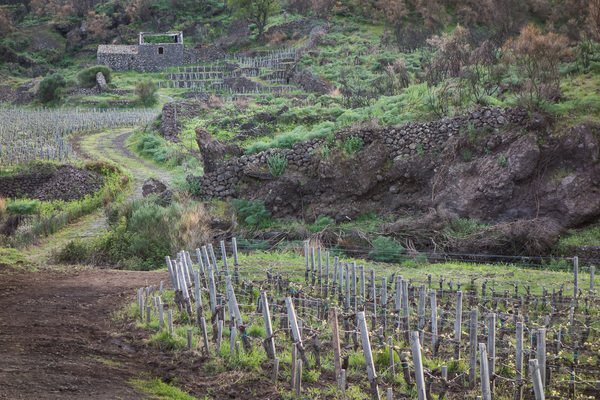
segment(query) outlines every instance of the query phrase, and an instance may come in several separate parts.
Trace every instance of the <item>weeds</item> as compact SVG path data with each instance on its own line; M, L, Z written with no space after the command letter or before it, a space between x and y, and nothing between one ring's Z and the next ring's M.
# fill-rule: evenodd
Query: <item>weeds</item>
M342 150L346 155L351 156L355 154L362 149L364 145L364 141L360 137L356 136L350 136L342 141L340 146Z
M267 164L270 172L272 176L277 177L281 176L285 171L286 167L287 169L288 162L286 157L280 154L275 154L270 156L267 160Z

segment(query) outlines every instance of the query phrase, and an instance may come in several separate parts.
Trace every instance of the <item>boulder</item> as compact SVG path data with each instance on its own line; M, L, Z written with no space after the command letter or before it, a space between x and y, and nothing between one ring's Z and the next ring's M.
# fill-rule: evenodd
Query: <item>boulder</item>
M106 79L103 73L102 72L98 72L96 75L96 81L97 85L101 91L106 91L108 88Z

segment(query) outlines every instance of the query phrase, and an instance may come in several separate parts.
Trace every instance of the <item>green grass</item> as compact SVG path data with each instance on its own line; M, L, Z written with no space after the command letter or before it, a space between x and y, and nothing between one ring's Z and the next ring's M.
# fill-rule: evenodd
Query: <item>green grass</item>
M160 400L197 400L197 398L190 395L175 386L163 382L157 378L155 379L132 379L130 382L135 388L151 396Z
M570 230L560 238L556 248L559 254L567 254L573 251L575 248L583 246L600 246L600 224L596 224L582 229L576 229Z
M0 271L6 268L13 270L20 270L26 267L27 263L27 259L23 253L17 249L13 248L8 248L0 247Z
M350 256L341 256L341 260L350 262L355 261L359 264L365 266L365 271L373 269L377 277L390 276L395 273L413 281L413 285L423 284L427 285L427 274L432 276L432 287L438 287L440 278L444 279L446 289L448 281L453 281L455 285L460 282L465 291L473 279L476 289L480 291L482 282L487 281L488 290L494 289L498 292L506 290L513 291L513 284L518 284L521 291L526 285L530 286L532 294L541 294L544 287L549 291L558 290L563 284L565 292L572 290L573 279L570 262L566 261L558 265L559 270L551 269L552 265L544 266L532 266L504 263L484 263L450 262L438 263L418 262L408 259L399 263L384 263L374 262ZM265 251L258 251L248 254L240 253L241 273L253 277L263 277L265 269L280 274L297 282L304 282L304 261L302 243L298 243L295 250ZM586 285L589 280L589 273L581 267L580 278L580 285ZM600 278L596 275L595 282L596 286L600 285Z

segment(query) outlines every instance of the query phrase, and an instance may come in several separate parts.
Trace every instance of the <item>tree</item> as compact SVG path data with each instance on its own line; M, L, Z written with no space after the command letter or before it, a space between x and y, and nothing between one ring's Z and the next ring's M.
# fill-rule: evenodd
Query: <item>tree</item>
M588 12L587 23L589 34L591 38L597 41L600 41L600 0L589 0L589 8Z
M542 100L556 98L560 93L560 75L559 66L560 62L568 53L568 40L566 36L551 32L546 34L542 33L539 28L531 24L524 27L517 38L509 39L504 46L504 52L508 61L516 65L523 83L522 99L529 108L537 106Z
M262 37L269 18L273 14L280 8L280 4L279 0L233 0L233 6L238 13L247 19L247 20L255 25L258 31L258 36Z

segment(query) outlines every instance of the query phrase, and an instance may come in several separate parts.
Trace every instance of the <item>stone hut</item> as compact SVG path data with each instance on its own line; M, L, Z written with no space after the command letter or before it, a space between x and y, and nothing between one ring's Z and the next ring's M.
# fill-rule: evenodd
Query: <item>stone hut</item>
M98 64L102 64L107 66L116 71L121 71L134 70L142 72L154 72L159 71L168 67L184 65L185 61L185 51L182 32L152 33L140 32L137 45L99 45L97 52L97 58Z

